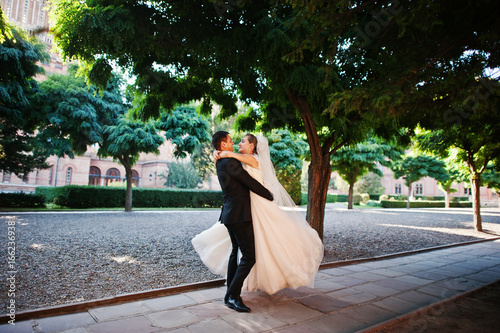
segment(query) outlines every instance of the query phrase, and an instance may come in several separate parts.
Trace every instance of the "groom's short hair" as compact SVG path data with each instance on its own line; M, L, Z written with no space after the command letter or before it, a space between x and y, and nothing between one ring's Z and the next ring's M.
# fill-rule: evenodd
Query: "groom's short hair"
M229 134L228 132L224 131L219 131L215 133L214 134L212 138L212 143L213 147L217 150L220 150L221 148L221 142L226 140L226 139Z

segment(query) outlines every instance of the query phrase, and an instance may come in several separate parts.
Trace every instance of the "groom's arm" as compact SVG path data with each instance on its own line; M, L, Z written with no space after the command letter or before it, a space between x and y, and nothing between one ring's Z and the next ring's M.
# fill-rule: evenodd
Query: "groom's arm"
M244 170L240 162L236 159L230 158L226 166L226 170L231 177L232 177L250 190L258 195L271 201L273 200L273 196L270 191L266 188L249 174L246 170Z

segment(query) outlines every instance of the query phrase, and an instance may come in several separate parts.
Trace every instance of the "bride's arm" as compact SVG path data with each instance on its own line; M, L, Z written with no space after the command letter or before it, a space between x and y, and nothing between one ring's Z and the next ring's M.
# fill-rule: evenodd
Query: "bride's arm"
M251 167L256 168L258 167L258 162L256 158L253 155L249 154L242 154L234 152L226 151L220 151L219 156L221 158L234 158L240 161L241 162L251 166Z

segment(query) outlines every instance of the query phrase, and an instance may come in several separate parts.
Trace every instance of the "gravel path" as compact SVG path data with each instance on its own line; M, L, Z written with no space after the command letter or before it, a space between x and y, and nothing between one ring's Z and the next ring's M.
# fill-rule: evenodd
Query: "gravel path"
M219 216L219 210L208 209L197 211L166 211L158 212L138 211L130 213L120 212L0 213L0 242L3 254L0 258L1 278L3 282L0 287L0 313L6 313L6 306L11 299L15 299L16 310L20 311L102 298L122 294L214 279L220 277L212 274L202 264L190 243L191 238L213 224ZM486 233L474 232L471 209L392 209L348 210L334 206L327 206L324 226L325 262L375 256L441 245L500 236L500 208L482 209L483 227ZM15 253L16 257L9 269L9 226L15 228ZM15 297L8 296L11 286L15 287ZM8 273L15 268L16 274ZM13 275L15 279L6 280Z

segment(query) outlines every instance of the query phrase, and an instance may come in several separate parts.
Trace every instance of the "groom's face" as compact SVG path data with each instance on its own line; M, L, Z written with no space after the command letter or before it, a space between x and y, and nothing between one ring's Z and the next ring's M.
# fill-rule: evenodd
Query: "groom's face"
M221 151L234 151L233 147L234 143L229 135L227 135L225 141L221 141Z

